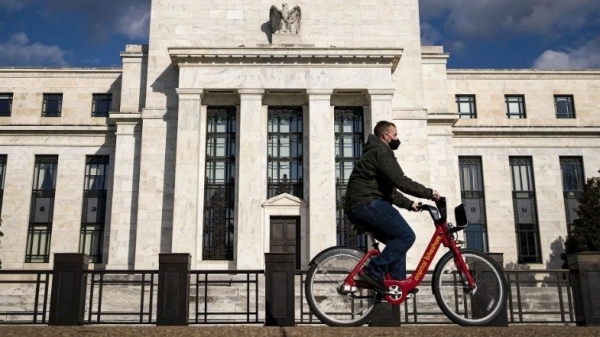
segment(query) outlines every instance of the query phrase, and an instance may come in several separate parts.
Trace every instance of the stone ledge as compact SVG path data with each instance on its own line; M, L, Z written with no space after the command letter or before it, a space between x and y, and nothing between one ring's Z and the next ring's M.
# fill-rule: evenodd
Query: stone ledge
M383 66L390 67L393 74L397 66L403 51L401 48L337 48L285 47L275 46L277 47L249 48L242 47L234 48L215 48L174 47L168 49L172 61L175 67L186 66L206 66L220 64L250 66L260 64L305 65L309 64L313 66L333 66L342 67L371 66L375 65L379 67Z

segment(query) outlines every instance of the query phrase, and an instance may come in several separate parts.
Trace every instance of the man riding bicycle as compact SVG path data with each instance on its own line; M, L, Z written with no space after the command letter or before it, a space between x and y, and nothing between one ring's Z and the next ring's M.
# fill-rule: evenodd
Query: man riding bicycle
M412 229L401 215L392 205L412 211L418 211L418 204L397 191L398 190L413 196L437 201L440 197L439 193L416 182L405 176L393 153L400 146L400 141L397 137L397 129L393 123L385 121L379 121L374 128L374 135L369 135L361 157L355 165L349 179L345 199L344 210L349 220L357 227L373 233L374 237L386 245L385 249L365 267L359 272L359 276L380 292L387 292L383 280L387 272L391 274L392 279L401 280L406 279L406 254L415 241L415 235Z

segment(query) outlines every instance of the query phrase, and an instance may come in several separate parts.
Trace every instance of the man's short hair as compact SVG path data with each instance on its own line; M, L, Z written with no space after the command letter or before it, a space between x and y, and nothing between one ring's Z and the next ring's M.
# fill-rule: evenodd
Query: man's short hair
M392 126L396 128L395 124L387 121L379 121L374 128L374 132L375 136L379 137L389 130L387 129Z

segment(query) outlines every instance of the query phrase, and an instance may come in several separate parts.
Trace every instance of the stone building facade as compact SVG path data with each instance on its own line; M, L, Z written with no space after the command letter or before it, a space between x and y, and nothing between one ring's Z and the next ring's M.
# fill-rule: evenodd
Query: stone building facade
M95 268L122 269L157 269L159 253L190 252L193 269L264 269L264 253L278 251L296 252L297 268L306 268L311 258L323 249L338 244L365 247L364 238L355 236L339 210L348 175L364 141L378 120L391 120L397 125L402 145L395 153L406 175L447 195L450 206L465 202L472 225L464 236L467 246L504 254L505 263L535 268L555 268L585 178L594 176L600 167L600 71L478 70L447 70L448 55L441 47L421 46L418 0L321 2L299 0L290 6L301 8L301 20L291 32L273 31L270 12L273 2L153 0L149 45L126 45L120 69L58 69L0 68L0 209L5 234L0 249L5 269L50 268L54 253L84 251L91 256ZM417 263L433 231L428 215L402 212L417 233L417 242L409 254L409 268Z

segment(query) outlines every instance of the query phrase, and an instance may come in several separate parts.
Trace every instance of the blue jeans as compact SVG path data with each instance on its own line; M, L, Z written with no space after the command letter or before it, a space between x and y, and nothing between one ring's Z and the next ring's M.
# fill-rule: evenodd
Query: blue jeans
M349 220L353 223L360 224L373 234L377 240L385 244L386 246L378 257L373 258L369 264L369 267L372 273L383 279L386 273L390 273L391 277L396 280L402 280L406 278L406 254L413 244L416 238L413 231L409 225L401 215L389 202L381 200L375 200L371 202L362 204L346 214Z

